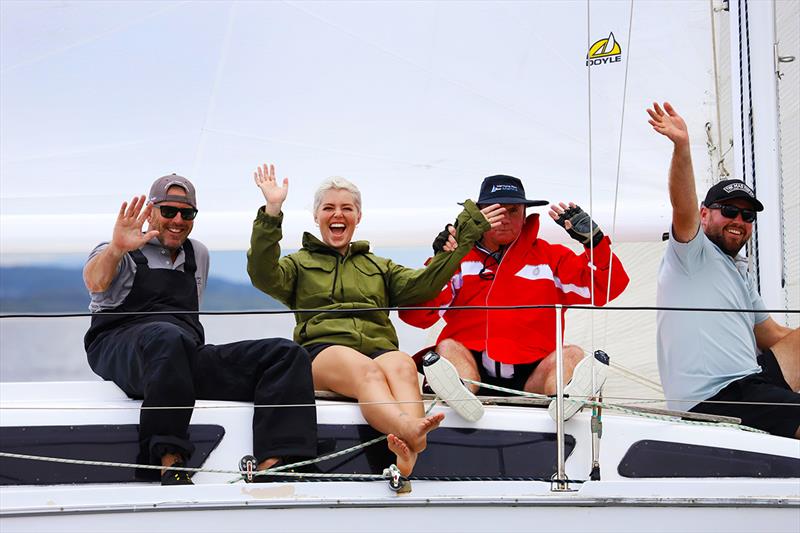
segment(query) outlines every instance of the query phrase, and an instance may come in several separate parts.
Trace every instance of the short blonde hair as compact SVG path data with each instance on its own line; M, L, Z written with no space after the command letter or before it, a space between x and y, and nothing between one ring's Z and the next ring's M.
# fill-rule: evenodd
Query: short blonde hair
M361 214L361 193L357 186L345 178L338 176L334 176L324 180L315 193L314 198L313 212L316 213L322 202L322 198L327 191L334 190L345 190L351 193L353 197L356 210Z

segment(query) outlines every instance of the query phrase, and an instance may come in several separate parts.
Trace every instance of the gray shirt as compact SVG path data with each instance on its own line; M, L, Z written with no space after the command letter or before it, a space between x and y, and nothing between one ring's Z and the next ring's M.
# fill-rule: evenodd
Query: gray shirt
M120 262L116 274L107 290L102 292L90 292L91 299L89 307L90 312L96 312L115 308L121 305L132 289L137 266L129 254L125 254ZM147 260L149 268L153 269L162 268L184 271L185 253L182 246L175 261L171 261L171 254L169 250L163 247L157 238L153 238L140 249ZM194 251L197 268L195 274L198 293L198 303L202 302L202 296L207 282L209 266L209 256L207 247L195 239L191 239ZM104 242L93 249L89 256L88 261L107 247L110 243Z
M657 311L657 350L659 371L669 409L687 410L703 400L710 398L731 382L761 370L756 360L757 352L754 326L769 318L766 312L734 313L683 311ZM735 261L707 238L701 228L689 243L678 243L671 232L668 246L659 270L657 292L657 305L668 307L747 309L764 310L765 306L748 272L746 259L740 256ZM675 400L690 400L683 403Z

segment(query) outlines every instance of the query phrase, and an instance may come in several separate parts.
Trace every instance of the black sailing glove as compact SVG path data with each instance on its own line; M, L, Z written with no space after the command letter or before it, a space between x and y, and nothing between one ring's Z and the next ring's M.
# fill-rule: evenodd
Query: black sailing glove
M434 240L432 244L434 255L438 254L444 251L444 246L447 242L451 234L449 230L450 227L458 227L451 224L447 224L444 230L439 233Z
M594 247L598 246L604 235L595 222L591 220L589 214L585 212L578 206L574 206L565 210L555 221L560 225L566 229L565 222L570 220L571 228L567 230L568 234L575 240L579 242L586 247L590 246Z

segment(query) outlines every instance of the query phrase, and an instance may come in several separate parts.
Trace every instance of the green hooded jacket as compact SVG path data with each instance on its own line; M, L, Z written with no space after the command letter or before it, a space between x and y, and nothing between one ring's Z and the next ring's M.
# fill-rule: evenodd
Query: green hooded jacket
M328 343L347 346L365 354L370 354L378 350L398 350L398 338L387 311L357 312L350 313L345 310L406 306L429 300L436 296L458 268L460 262L490 225L474 203L468 199L457 219L457 249L450 253L439 253L423 269L410 269L369 252L369 243L365 241L351 242L348 252L343 256L309 233L304 233L302 250L280 258L283 213L276 217L267 214L260 207L253 225L247 267L248 273L254 286L295 310L316 309L337 311L295 312L296 324L293 334L294 341L302 345Z

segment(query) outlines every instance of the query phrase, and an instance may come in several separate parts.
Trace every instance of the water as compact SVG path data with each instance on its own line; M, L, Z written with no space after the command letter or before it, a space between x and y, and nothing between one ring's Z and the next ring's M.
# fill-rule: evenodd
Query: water
M83 345L83 336L88 328L90 319L86 317L71 318L0 319L0 381L10 382L19 381L72 381L101 379L89 369ZM295 322L292 314L280 315L206 316L201 318L205 328L207 343L220 344L250 339L277 337L290 338ZM401 346L412 353L428 344L426 332L406 325L395 318Z

